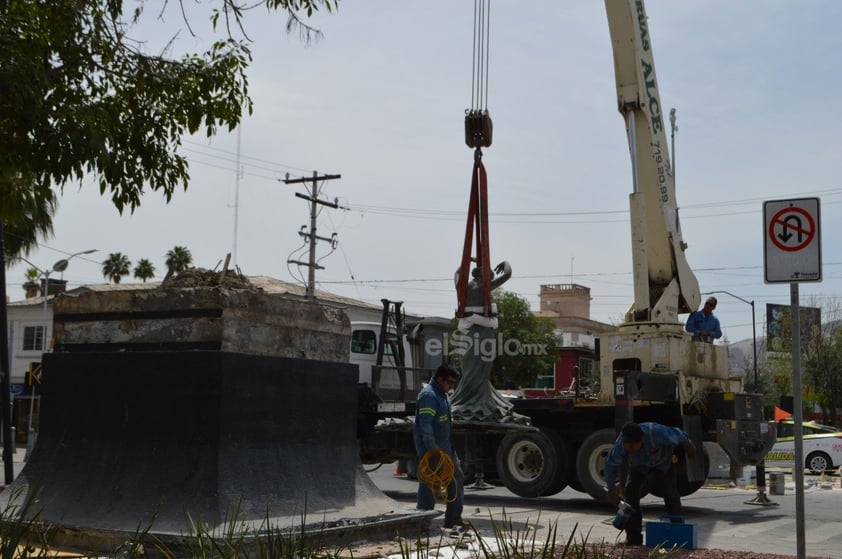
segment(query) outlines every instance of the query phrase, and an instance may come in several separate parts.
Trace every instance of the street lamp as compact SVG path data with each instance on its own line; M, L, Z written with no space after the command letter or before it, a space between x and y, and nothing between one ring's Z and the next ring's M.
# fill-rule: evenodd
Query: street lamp
M752 329L753 351L753 361L754 383L755 391L759 390L759 385L757 365L758 354L757 353L756 325L755 312L755 301L750 301L724 290L719 291L712 291L705 294L705 295L716 294L725 294L734 298L751 306L752 314Z
M769 500L765 493L766 484L765 481L765 460L761 460L756 466L757 488L757 495L744 503L748 504L766 506L777 505L778 503ZM728 295L751 306L752 312L752 325L753 349L754 391L759 392L759 384L757 366L757 356L755 308L754 300L750 301L745 299L727 291L721 290L709 292L708 294L714 294L719 293Z
M48 314L49 278L51 273L56 272L63 273L67 268L71 259L77 256L94 253L99 249L91 249L72 254L55 262L50 270L42 270L23 257L20 258L37 271L43 278L44 285L43 296L43 319L42 348L44 353L49 352L48 335L47 337L49 326ZM27 446L24 460L28 460L35 443L36 435L33 425L33 415L36 397L36 388L33 382L31 388L29 418L27 437Z

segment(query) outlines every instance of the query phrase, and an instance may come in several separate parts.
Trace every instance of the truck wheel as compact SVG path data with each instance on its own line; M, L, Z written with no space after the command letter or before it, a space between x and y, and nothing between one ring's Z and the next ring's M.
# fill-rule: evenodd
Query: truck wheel
M556 474L559 462L557 455L557 448L553 441L553 435L559 436L551 431L541 430L537 432L517 433L510 433L503 438L498 449L496 457L497 472L504 485L513 493L522 497L531 498L546 495L558 482Z
M598 501L605 501L605 494L604 468L609 453L617 437L615 430L610 428L606 428L594 432L585 439L577 453L576 468L579 482L585 492Z
M579 492L586 492L580 482L577 473L577 466L576 462L579 448L572 444L568 444L568 455L567 478L567 486Z
M556 471L554 479L550 486L539 496L549 496L554 495L562 491L568 485L569 471L568 466L570 462L568 446L562 437L555 431L547 429L542 431L551 441L555 447L556 455Z

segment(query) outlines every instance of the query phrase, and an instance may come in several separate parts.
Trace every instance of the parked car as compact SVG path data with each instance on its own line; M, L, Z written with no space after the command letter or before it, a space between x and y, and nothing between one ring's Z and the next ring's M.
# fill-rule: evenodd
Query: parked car
M833 427L819 424L813 421L802 422L804 466L806 470L815 473L836 469L842 465L842 432ZM776 442L765 458L765 465L775 467L793 467L794 463L795 435L795 422L791 417L777 422L777 435Z

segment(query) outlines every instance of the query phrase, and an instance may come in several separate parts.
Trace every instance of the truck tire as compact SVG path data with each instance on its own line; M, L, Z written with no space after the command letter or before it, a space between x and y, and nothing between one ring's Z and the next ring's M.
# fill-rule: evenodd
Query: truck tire
M611 428L606 428L594 432L585 439L578 451L576 462L576 470L579 482L583 490L597 501L605 501L605 491L604 470L607 457L617 437L615 430Z
M567 479L567 486L576 491L584 493L585 491L579 480L577 473L577 457L579 448L572 443L567 444L568 454Z
M559 481L557 474L559 466L558 447L554 441L561 438L555 433L548 430L539 430L538 432L510 433L502 439L496 455L497 472L502 482L513 493L524 498L532 498L546 495L558 485ZM563 465L568 463L565 455Z
M553 481L547 489L539 496L549 496L554 495L560 492L568 485L570 457L569 447L562 437L555 431L547 429L541 431L551 439L556 451L556 464L557 464L555 476Z

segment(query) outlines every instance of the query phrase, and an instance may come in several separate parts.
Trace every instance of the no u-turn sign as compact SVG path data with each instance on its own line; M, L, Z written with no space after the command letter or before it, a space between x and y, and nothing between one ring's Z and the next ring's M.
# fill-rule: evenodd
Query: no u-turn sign
M764 267L765 283L819 282L821 277L820 206L818 198L804 198L802 199L768 201L764 202Z

